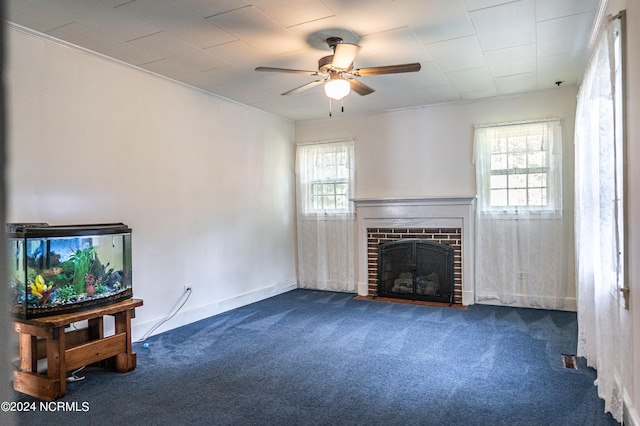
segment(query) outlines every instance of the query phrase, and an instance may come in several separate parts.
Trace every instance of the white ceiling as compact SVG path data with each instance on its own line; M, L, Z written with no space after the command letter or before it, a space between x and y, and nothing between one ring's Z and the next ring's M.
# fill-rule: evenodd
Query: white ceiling
M324 41L328 36L341 36L345 42L358 43L361 47L354 68L420 62L423 68L416 73L358 77L361 81L377 91L365 97L352 92L344 101L345 114L370 113L429 104L475 99L549 89L558 81L570 86L579 80L586 60L588 42L600 0L193 0L8 0L7 15L11 22L244 104L293 120L323 118L328 116L329 102L320 85L296 95L280 96L286 91L317 79L310 75L257 72L253 68L260 66L316 70L318 59L332 53ZM340 114L338 102L334 102L334 114Z

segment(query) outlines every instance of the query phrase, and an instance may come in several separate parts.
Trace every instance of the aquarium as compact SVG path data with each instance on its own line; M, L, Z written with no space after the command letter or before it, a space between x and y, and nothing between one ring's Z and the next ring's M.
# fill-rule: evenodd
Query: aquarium
M7 224L8 264L8 277L13 315L25 319L36 318L88 309L114 303L132 297L131 242L131 229L122 223L104 224L51 226L45 223Z

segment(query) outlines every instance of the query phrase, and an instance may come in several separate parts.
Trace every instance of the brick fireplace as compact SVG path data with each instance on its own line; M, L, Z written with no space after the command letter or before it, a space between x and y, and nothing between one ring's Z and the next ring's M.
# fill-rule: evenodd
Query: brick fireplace
M464 197L442 197L391 199L355 199L358 237L358 294L362 296L375 296L377 292L377 264L378 248L381 243L406 239L423 239L447 245L454 249L454 303L466 305L474 304L474 287L473 262L474 256L474 220L475 196Z
M367 231L367 242L368 296L377 296L378 290L378 273L377 269L379 252L378 249L380 245L390 242L411 239L416 239L439 243L452 248L454 253L454 260L453 264L454 274L454 292L453 303L462 304L462 228L369 228Z

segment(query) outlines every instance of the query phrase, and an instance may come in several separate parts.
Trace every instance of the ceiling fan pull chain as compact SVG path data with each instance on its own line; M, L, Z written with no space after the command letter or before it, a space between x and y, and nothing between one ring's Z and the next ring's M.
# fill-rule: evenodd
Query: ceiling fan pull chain
M329 115L331 118L332 114L332 105L331 98L327 98L329 99Z
M344 98L342 98L341 101L341 112L344 113Z

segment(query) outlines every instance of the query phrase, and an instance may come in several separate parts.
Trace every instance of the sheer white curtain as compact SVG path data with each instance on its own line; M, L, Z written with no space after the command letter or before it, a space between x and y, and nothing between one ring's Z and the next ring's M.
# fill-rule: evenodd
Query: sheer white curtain
M601 35L579 91L576 116L575 137L575 170L576 176L575 211L576 265L578 299L578 355L586 358L589 365L597 369L598 375L597 383L599 395L605 400L605 410L610 411L615 419L622 422L623 399L621 381L624 376L624 366L620 362L621 346L620 316L621 304L619 288L622 275L620 227L618 209L621 198L619 191L620 175L620 143L616 147L615 104L615 72L613 59L613 27L610 23Z
M551 309L563 309L567 300L567 257L565 251L565 227L562 212L562 172L561 168L562 136L560 121L556 120L482 127L476 128L474 151L478 199L476 223L476 301L482 303Z
M354 245L355 223L353 202L351 201L354 182L354 141L348 140L322 143L302 144L297 145L296 164L298 251L298 268L299 286L303 288L349 292L355 292L354 265Z

